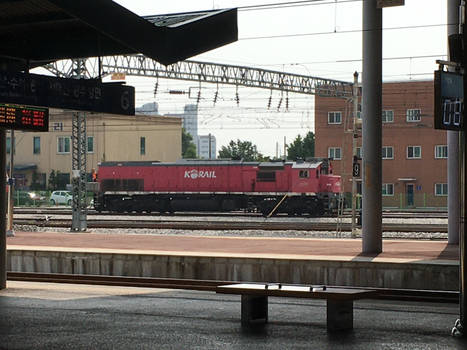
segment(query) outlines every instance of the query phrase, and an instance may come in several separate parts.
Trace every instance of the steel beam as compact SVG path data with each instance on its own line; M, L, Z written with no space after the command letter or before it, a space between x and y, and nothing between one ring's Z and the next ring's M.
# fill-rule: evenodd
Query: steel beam
M349 82L295 74L249 67L229 65L195 61L184 61L165 66L150 58L140 55L128 55L124 56L107 56L101 58L102 75L108 75L114 73L122 73L133 76L140 76L222 84L260 88L304 94L344 98L351 98L353 83ZM45 65L44 67L57 76L70 77L73 72L71 60L62 60ZM95 78L99 76L99 63L97 58L87 58L85 63L86 67L85 77Z

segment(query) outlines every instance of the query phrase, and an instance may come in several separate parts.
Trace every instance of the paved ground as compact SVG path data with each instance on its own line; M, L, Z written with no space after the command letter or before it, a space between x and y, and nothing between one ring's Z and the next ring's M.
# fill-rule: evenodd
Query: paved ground
M467 349L467 341L450 337L450 330L458 316L458 306L449 304L413 304L397 302L355 302L354 330L342 333L327 333L326 328L326 313L325 302L316 300L270 298L270 322L266 326L253 329L245 329L240 326L240 297L203 292L95 286L29 283L8 281L8 289L0 291L0 349L225 349L283 350L288 349L358 349L365 350L388 349L445 349L454 350Z
M31 247L62 249L77 249L103 251L103 249L160 252L178 254L245 256L265 256L270 255L288 257L315 257L324 258L328 257L377 259L409 261L420 260L458 260L459 249L458 245L449 245L444 241L398 240L383 240L383 253L376 255L365 255L361 253L362 247L361 239L325 239L230 237L173 236L138 234L112 234L37 232L15 232L15 237L7 238L7 248L17 248L24 249Z

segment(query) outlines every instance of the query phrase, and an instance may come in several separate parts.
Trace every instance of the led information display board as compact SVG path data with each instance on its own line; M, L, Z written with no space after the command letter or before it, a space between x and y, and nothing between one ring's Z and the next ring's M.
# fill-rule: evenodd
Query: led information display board
M35 74L29 74L18 72L14 72L0 71L0 102L23 105L41 106L55 108L106 113L126 115L135 115L135 87L123 85L118 83L103 83L94 79L80 79L60 78Z
M463 77L461 74L450 72L440 71L435 71L435 78L434 82L435 86L435 98L434 129L454 130L457 131L465 130L466 124L464 121L464 96Z
M48 131L49 109L42 107L35 107L20 105L4 104L0 103L0 128L35 131Z

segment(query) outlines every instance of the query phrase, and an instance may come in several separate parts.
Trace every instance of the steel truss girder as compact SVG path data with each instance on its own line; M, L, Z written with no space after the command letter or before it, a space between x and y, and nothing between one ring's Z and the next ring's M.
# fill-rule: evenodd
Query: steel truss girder
M73 196L72 203L72 231L84 231L87 229L86 216L86 182L87 178L86 167L86 143L87 139L86 134L86 117L84 112L74 112L72 118L72 192Z
M87 218L86 189L87 176L86 167L87 160L86 153L87 144L86 123L86 116L84 112L73 112L72 119L72 168L72 224L71 231L87 231ZM83 77L86 71L86 61L82 59L71 61L71 68L69 72L69 77L78 78Z
M238 66L186 60L167 66L161 64L154 60L141 55L124 55L120 56L110 56L102 57L100 66L98 58L86 58L86 77L91 78L99 77L100 68L103 76L114 73L122 73L133 76L140 76L223 84L269 89L295 93L344 98L352 98L352 83L343 81L315 77L262 69L242 66ZM44 67L58 76L70 77L70 61L65 60L48 64Z

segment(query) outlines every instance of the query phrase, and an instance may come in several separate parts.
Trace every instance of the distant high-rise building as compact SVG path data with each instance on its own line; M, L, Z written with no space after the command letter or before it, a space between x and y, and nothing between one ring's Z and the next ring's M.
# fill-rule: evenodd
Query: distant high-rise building
M198 157L204 159L216 159L216 139L214 135L208 134L210 135L200 135L198 138L198 143L197 147L198 151Z
M158 104L155 102L151 102L153 103L148 103L144 104L141 106L136 108L135 110L136 114L151 115L158 115Z
M193 143L197 144L198 132L198 106L194 104L189 104L184 106L184 113L170 113L165 116L172 117L178 117L182 118L182 126L185 130L187 132L193 137Z
M193 139L192 141L195 145L197 149L197 154L199 154L198 129L198 106L195 104L187 104L184 108L184 113L177 113L179 114L171 113L164 115L170 117L177 117L182 118L182 126L185 130L185 131L191 135Z

